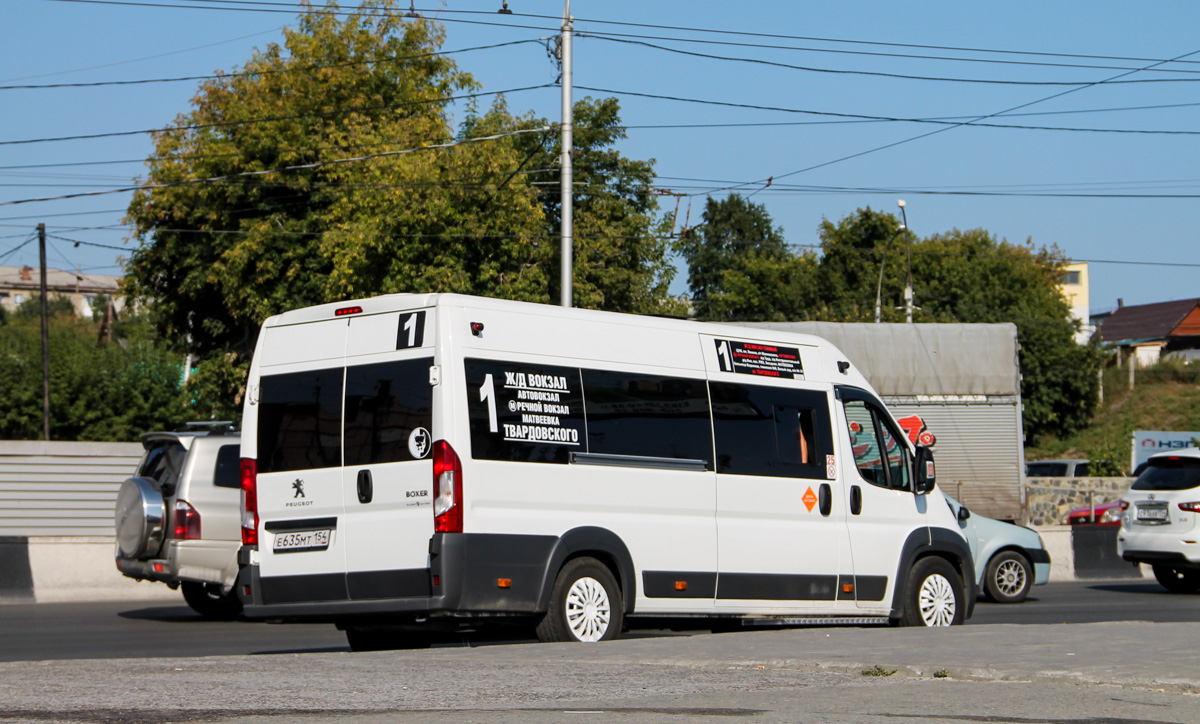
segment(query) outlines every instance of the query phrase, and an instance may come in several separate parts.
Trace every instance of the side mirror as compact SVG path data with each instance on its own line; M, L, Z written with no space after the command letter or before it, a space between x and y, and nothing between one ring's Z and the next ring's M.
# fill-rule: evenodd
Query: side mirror
M914 490L917 494L925 494L931 492L935 486L935 466L932 451L926 446L917 446L915 451L913 476L915 481Z
M972 516L968 508L964 506L960 506L957 514L957 518L959 522L965 522Z

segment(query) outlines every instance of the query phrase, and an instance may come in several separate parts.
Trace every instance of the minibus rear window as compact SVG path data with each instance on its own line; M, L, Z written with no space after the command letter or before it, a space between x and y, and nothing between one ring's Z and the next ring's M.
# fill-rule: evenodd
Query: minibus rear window
M258 473L264 473L341 466L341 408L343 367L333 368L262 377L258 419Z

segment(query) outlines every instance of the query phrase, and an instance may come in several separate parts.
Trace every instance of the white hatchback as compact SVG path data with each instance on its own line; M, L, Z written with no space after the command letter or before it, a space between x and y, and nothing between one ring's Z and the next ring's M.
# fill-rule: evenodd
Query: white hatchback
M1173 592L1194 592L1200 589L1200 529L1196 526L1200 510L1200 448L1186 448L1151 456L1145 469L1122 499L1121 527L1117 544L1118 554L1126 561L1150 564L1159 583Z

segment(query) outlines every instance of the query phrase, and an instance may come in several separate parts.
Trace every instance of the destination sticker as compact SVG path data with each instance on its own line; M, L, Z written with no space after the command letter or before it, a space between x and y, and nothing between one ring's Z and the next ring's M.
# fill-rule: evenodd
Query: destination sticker
M785 379L804 378L799 349L794 347L785 347L771 344L718 339L715 342L720 371Z
M566 462L566 450L584 445L583 408L579 373L577 369L467 359L468 387L474 456L489 459Z

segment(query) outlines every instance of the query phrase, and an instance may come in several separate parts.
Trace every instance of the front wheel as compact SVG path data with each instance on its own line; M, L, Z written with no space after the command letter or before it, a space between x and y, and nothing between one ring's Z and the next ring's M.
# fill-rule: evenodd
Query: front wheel
M1154 575L1158 582L1169 591L1177 593L1193 593L1200 589L1200 570L1175 566L1166 564L1154 564L1152 567Z
M911 626L938 627L962 624L965 617L962 579L953 565L940 557L928 557L920 560L914 565L909 574L901 621L902 625Z
M220 619L233 619L242 612L242 605L237 595L236 586L226 593L222 593L219 585L196 582L181 582L180 587L185 601L195 612L207 618Z
M1032 585L1032 569L1027 559L1020 554L1013 551L1004 551L992 557L987 566L985 574L984 587L987 596L992 600L999 603L1017 603L1026 599Z
M593 558L577 558L567 563L559 574L552 590L549 609L537 626L537 637L544 642L583 642L590 643L615 639L621 630L623 611L620 589L608 568Z

